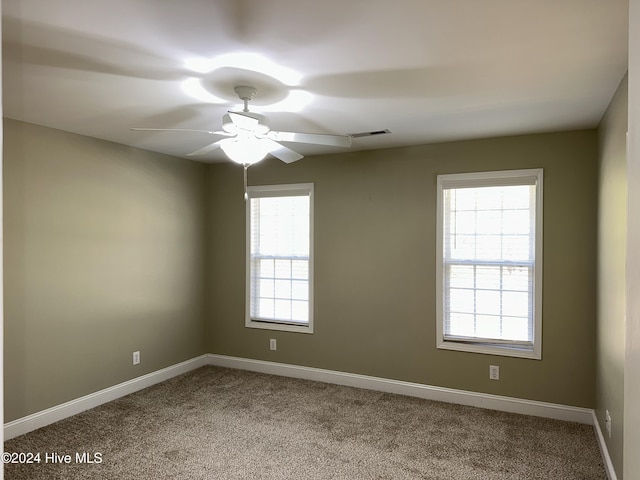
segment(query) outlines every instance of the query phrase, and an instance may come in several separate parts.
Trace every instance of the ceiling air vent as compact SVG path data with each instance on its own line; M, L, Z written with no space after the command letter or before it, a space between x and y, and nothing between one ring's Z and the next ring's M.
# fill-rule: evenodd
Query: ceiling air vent
M390 130L386 129L382 130L380 130L368 132L364 132L349 134L350 137L355 138L356 138L381 135L390 134Z

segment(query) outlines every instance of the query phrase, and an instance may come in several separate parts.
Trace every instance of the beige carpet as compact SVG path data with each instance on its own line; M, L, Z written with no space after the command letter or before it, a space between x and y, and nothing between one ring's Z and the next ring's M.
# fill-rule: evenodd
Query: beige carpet
M6 442L5 452L40 452L41 464L4 466L6 480L73 479L350 479L545 479L607 479L592 427L578 424L472 408L327 384L214 367L205 367ZM54 453L71 455L71 464L45 463L45 455ZM101 463L76 463L76 452L93 459L101 458Z

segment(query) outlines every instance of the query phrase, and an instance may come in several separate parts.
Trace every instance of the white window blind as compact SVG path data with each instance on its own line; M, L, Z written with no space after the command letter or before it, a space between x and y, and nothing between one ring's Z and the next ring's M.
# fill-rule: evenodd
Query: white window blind
M248 237L247 241L248 259L248 275L247 326L288 330L309 331L312 319L312 304L311 300L312 268L311 248L312 184L286 185L258 187L249 187L248 214Z
M482 345L479 349L491 353L504 353L505 348L533 353L539 357L540 306L541 214L541 170L526 170L473 174L442 175L438 180L439 208L438 231L439 239L439 323L439 348L448 345L453 348L474 351L475 347L458 348L462 345Z

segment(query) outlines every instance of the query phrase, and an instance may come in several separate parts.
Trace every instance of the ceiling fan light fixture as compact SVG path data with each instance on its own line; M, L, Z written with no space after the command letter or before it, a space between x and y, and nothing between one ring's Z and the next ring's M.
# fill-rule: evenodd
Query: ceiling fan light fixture
M231 160L239 164L246 165L252 165L262 160L269 153L271 146L270 142L265 139L259 139L254 137L244 136L231 139L226 139L220 142L220 147Z

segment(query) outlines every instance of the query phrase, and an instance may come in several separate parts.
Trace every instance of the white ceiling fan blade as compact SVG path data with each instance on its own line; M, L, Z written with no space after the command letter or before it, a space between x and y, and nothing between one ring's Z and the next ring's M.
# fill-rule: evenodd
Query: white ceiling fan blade
M341 147L351 147L351 136L321 134L316 134L293 132L288 132L270 131L267 135L268 138L277 141L281 141L302 143L317 144Z
M234 112L228 112L229 117L231 118L232 122L239 126L241 128L249 130L253 130L259 123L259 120L248 115L243 115L242 113Z
M215 149L220 147L221 142L222 142L226 139L222 139L217 141L203 147L195 151L188 154L186 155L188 156L192 156L201 155L209 152L215 150Z
M270 139L264 139L260 141L267 141L269 145L269 153L275 157L286 163L290 163L294 162L303 158L303 155Z
M138 131L158 131L181 132L196 132L205 133L213 135L218 135L229 136L233 134L227 132L221 131L213 131L194 129L188 129L166 128L150 128L134 127L129 130Z

